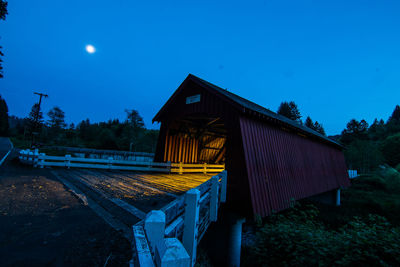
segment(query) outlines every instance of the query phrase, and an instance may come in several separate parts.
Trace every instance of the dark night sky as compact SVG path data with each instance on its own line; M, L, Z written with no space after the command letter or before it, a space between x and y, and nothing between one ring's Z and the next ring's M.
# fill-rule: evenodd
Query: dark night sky
M189 72L275 111L282 100L295 100L305 118L308 114L314 119L322 122L328 134L338 134L351 118L365 118L370 124L375 117L387 119L396 104L400 104L400 1L281 1L132 1L124 0L104 1L46 0L40 1L10 0L7 20L0 23L0 41L4 54L4 79L0 81L0 94L6 99L11 115L26 116L37 97L32 94L34 90L47 93L51 96L43 102L44 113L56 104L65 111L67 121L76 123L86 118L99 122L111 118L125 119L124 109L137 109L144 118L147 127L159 127L151 124L151 119ZM85 51L86 44L92 44L97 50L91 55Z

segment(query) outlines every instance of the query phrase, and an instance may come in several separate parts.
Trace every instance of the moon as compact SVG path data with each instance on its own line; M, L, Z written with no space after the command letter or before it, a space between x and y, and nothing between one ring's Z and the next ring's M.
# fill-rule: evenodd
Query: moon
M89 44L90 45L86 45L86 51L90 54L96 53L95 52L96 50L94 46Z

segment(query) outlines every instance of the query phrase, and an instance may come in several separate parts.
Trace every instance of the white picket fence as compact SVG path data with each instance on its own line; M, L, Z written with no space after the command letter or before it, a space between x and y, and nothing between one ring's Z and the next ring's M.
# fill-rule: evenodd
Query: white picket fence
M216 222L218 215L218 210L220 203L226 202L227 172L223 171L209 180L195 188L190 190L184 195L169 204L161 210L148 212L145 221L133 226L133 255L130 266L195 266L197 246L211 222Z
M20 161L23 163L32 165L35 167L43 168L46 166L55 167L78 168L88 168L101 169L118 170L141 171L175 173L217 173L221 172L225 169L225 165L215 164L196 164L174 163L169 162L165 163L159 163L150 161L140 161L116 160L111 157L107 159L82 158L76 157L72 157L71 155L59 156L52 156L41 153L37 150L21 150L19 156Z
M357 170L348 170L348 174L350 179L356 178L358 175Z

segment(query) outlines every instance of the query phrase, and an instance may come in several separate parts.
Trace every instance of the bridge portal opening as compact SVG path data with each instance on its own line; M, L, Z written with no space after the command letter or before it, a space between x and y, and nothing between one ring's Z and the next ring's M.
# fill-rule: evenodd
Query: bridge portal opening
M164 162L183 163L191 163L224 164L226 157L226 149L227 131L223 119L220 117L211 117L204 114L192 114L177 118L171 123L165 137L165 146L163 160Z

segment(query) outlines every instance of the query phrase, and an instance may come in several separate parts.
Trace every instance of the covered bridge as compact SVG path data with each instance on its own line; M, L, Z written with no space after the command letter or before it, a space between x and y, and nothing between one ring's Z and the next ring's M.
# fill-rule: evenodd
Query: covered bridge
M154 161L163 162L202 163L224 163L228 173L228 202L246 212L265 216L288 207L291 201L305 198L338 189L350 185L341 145L321 134L228 91L212 84L193 75L188 76L152 120L161 123L160 132Z

